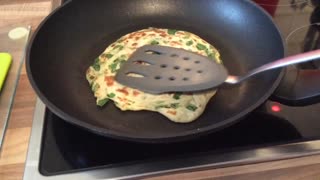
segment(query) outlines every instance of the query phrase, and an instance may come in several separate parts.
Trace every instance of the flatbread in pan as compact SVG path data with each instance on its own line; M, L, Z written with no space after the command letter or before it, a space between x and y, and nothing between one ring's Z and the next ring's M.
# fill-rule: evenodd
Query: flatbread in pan
M86 75L88 81L96 98L97 105L102 106L110 100L114 102L117 107L124 111L129 110L133 111L146 110L158 112L175 122L184 123L190 122L196 120L204 111L207 103L215 94L217 90L209 90L199 93L180 93L150 94L133 88L127 87L119 83L114 80L117 71L136 49L144 45L153 44L185 49L206 56L219 63L221 63L219 52L210 44L196 35L189 32L170 29L149 28L133 32L123 36L115 42L108 46L102 54L96 58L92 66L88 68Z

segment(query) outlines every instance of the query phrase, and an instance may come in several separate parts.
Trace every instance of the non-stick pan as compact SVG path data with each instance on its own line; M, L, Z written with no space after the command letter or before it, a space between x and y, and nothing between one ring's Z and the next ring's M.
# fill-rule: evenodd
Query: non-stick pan
M278 85L282 76L282 70L274 70L259 75L238 85L226 86L219 88L217 93L208 104L203 114L196 121L186 124L173 123L159 113L144 111L122 111L115 107L112 102L101 108L96 105L94 96L85 77L86 70L92 64L94 59L111 43L123 35L140 29L149 27L170 28L188 31L198 35L216 47L220 52L224 64L231 74L238 75L244 74L249 70L277 59L284 57L284 46L279 32L269 16L260 8L250 1L244 0L108 0L74 0L65 4L46 18L36 31L30 43L27 54L27 70L30 81L37 94L50 110L68 122L85 128L95 133L109 137L142 142L167 142L184 140L222 129L236 122L259 106L271 95Z

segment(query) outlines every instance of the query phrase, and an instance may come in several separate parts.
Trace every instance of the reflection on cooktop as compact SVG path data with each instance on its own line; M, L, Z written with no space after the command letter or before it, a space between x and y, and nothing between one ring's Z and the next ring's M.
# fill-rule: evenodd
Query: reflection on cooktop
M78 169L108 165L113 165L126 162L125 163L144 160L169 158L181 156L189 156L195 153L204 152L221 151L225 149L232 150L236 148L254 145L266 145L269 143L275 143L299 139L301 136L295 128L285 120L267 114L259 113L254 113L246 119L235 125L218 132L191 141L167 144L144 144L115 140L90 133L88 131L70 124L60 119L51 113L47 113L46 132L44 133L40 171L44 174L50 174L54 172L59 172Z

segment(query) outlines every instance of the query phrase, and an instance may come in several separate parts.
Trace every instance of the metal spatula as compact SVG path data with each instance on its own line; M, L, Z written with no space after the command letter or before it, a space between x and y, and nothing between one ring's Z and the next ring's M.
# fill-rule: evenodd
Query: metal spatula
M186 92L204 90L217 87L223 83L236 84L241 82L256 74L269 70L303 62L309 61L320 58L320 50L317 50L301 54L284 58L264 65L250 71L245 76L237 76L229 75L225 67L208 58L186 50L163 46L155 45L147 45L138 49L119 70L115 78L120 83L127 86L135 88L148 93L157 94L167 92Z

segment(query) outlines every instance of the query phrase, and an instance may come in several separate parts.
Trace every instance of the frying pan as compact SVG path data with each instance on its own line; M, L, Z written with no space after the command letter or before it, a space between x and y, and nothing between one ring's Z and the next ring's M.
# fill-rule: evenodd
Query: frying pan
M95 99L85 78L86 71L96 57L101 54L107 46L125 34L141 29L151 27L170 28L188 31L198 35L216 47L219 51L224 64L231 74L239 75L244 74L249 70L277 59L284 57L284 46L279 32L269 16L260 8L250 1L244 0L119 0L96 0L92 1L74 0L65 4L46 18L36 31L28 47L26 68L31 83L37 94L50 110L63 119L69 122L101 135L126 140L152 143L182 141L215 131L220 130L237 122L264 102L273 92L280 82L282 75L282 70L273 70L259 75L238 85L226 86L219 88L217 93L208 104L204 112L196 121L186 124L173 123L159 113L144 111L120 111L111 101L101 109L95 103Z

